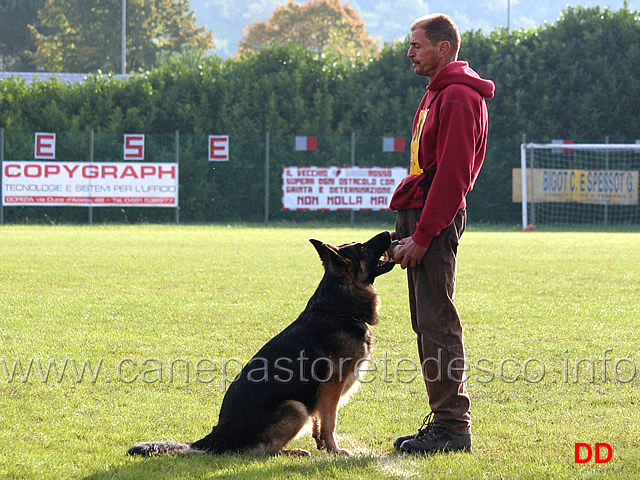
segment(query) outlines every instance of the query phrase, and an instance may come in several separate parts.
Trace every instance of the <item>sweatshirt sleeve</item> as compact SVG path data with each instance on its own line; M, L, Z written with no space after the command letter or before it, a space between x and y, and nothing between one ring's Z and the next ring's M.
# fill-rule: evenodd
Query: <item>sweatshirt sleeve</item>
M471 186L475 160L476 140L479 134L478 114L474 110L470 101L457 95L448 95L439 110L439 126L437 140L437 166L436 173L414 234L412 238L416 244L428 249L433 238L453 222L458 210L465 204L465 198Z

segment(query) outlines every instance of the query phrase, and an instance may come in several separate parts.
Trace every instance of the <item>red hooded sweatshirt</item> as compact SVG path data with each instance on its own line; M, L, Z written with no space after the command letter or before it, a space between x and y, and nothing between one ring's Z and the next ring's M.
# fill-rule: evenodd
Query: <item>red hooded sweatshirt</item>
M466 195L473 188L485 157L488 128L488 114L485 99L494 97L495 84L491 81L483 79L465 62L456 61L445 66L429 84L415 116L413 127L415 133L421 111L429 108L419 142L418 159L421 168L426 171L436 166L436 173L423 205L424 190L419 184L425 175L410 175L403 180L396 190L390 204L390 209L397 210L424 207L412 238L416 244L428 248L433 238L452 223L459 209L466 207Z

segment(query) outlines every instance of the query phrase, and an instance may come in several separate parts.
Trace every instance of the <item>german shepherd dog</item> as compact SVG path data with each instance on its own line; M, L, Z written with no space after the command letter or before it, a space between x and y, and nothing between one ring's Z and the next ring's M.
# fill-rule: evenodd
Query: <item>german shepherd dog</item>
M146 456L168 454L213 453L291 454L310 455L308 451L300 449L286 450L285 446L301 431L307 422L311 419L313 437L318 448L341 454L350 454L338 446L335 436L338 409L358 382L358 372L366 366L373 348L373 334L370 326L378 322L379 299L373 284L376 277L390 271L394 265L385 254L392 242L389 232L382 232L364 243L352 243L336 246L310 238L324 265L323 278L304 310L294 322L264 345L239 373L224 396L217 424L207 436L190 444L164 441L140 443L130 448L127 454Z

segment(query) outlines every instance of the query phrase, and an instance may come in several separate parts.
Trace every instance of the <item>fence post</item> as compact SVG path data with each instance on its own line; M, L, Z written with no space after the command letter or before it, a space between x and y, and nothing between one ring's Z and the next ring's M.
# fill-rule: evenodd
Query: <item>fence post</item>
M264 202L264 221L266 227L269 222L269 181L270 159L270 135L268 130L265 135L265 155L264 178L265 191Z
M90 142L89 149L89 162L92 163L94 162L94 130L92 129L90 130L89 141ZM88 224L91 225L93 224L93 207L90 201L88 209ZM89 192L89 198L91 198L91 192Z
M0 128L0 165L3 166L4 158L4 128ZM3 225L3 213L4 205L3 206L4 199L3 194L0 198L0 225ZM3 183L3 167L0 176L0 183Z
M521 181L522 199L521 197L522 205L522 227L524 230L528 225L528 208L527 201L528 203L527 186L527 160L526 137L525 135L522 136L521 151Z
M179 167L180 149L179 150L180 141L179 130L175 130L175 160L177 168L178 174L177 190L176 193L177 201L175 209L175 221L176 225L179 225L179 181L180 171Z
M607 231L608 229L608 210L609 198L607 195L606 200L604 206L604 230ZM608 171L610 167L609 166L609 149L605 150L605 170ZM605 144L609 144L609 136L605 136Z
M355 132L351 132L351 166L354 167L356 162L355 154L356 142L356 136ZM354 211L352 208L350 211L350 224L351 228L354 228L355 224L355 216Z

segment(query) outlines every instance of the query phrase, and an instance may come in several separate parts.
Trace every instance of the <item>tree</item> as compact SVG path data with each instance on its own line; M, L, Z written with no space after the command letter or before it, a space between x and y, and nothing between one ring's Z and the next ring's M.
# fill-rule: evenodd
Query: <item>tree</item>
M302 6L292 0L285 6L278 6L270 17L267 23L257 22L244 28L244 38L237 47L240 55L269 45L293 43L316 52L333 53L344 59L351 58L359 54L367 56L376 51L376 44L366 31L364 23L356 11L349 5L342 5L341 0L311 0Z
M197 68L203 64L206 60L206 51L193 45L182 45L179 52L173 51L163 51L159 52L154 68L160 68L167 65L172 66L179 64L183 65L189 68Z
M29 53L35 51L35 45L31 36L28 25L38 25L38 11L44 4L46 0L3 0L0 4L0 70L27 71L33 70L34 66L30 60Z
M39 15L42 27L31 27L37 48L33 58L40 69L53 72L64 71L70 72L119 71L121 59L121 0L88 0L81 2L74 0L47 0ZM205 50L213 47L213 34L205 31L205 27L196 27L194 11L189 11L189 0L127 0L127 71L141 71L151 68L160 52L180 52L182 45L191 45Z

